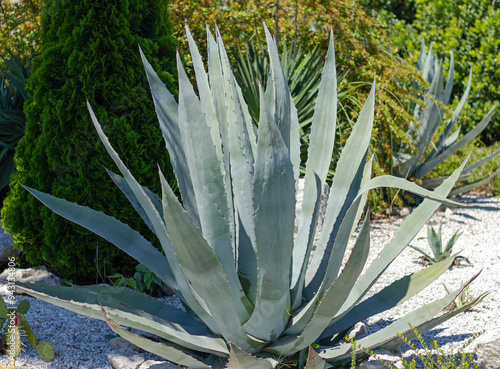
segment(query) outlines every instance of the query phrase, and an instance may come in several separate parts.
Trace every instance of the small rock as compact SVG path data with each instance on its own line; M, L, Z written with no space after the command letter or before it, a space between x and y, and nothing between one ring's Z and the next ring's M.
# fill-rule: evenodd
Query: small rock
M351 330L348 334L348 337L354 340L358 340L368 335L368 331L366 326L363 322L358 322Z
M394 215L398 217L405 217L411 214L411 211L409 207L404 207L400 208L396 207L392 207L392 215Z
M180 367L172 363L164 361L146 360L148 361L143 362L138 369L180 369Z
M123 338L121 337L115 337L109 341L109 345L112 351L113 350L128 349L132 351L134 351L140 353L144 352L144 350Z
M121 349L112 351L107 355L110 363L113 369L138 369L142 363L146 362L145 361L144 357L131 350L126 348Z
M14 278L14 282L31 283L50 285L61 285L62 281L60 278L51 273L47 271L46 267L42 265L38 267L23 269L17 269L17 267L14 271L4 270L0 275L0 281L6 281L9 276L11 276ZM0 283L0 294L8 294L7 289L7 284L3 283ZM15 294L21 294L21 292L16 289Z
M477 351L477 363L479 369L500 369L500 358L493 355L500 355L500 329L497 329L492 330L488 331L478 338L477 343L480 343L480 346Z

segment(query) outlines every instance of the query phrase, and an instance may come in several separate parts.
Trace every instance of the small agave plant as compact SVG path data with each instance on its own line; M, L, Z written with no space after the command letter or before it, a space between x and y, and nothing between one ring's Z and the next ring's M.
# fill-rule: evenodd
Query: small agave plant
M421 49L416 68L422 73L422 77L432 85L425 94L422 104L415 104L414 109L414 116L419 123L418 125L412 123L407 133L415 148L414 153L408 153L402 148L393 155L393 164L395 172L400 177L421 179L443 162L477 137L484 129L493 117L496 106L492 108L476 126L459 139L460 131L460 125L455 129L461 112L465 105L471 88L472 78L472 67L471 69L466 90L454 110L452 116L444 125L443 131L436 142L432 141L434 135L440 126L444 111L443 107L448 105L451 97L454 80L454 62L453 51L450 55L450 64L446 84L444 84L444 75L442 61L434 54L432 43L427 54L425 43L422 39ZM462 182L470 179L471 171L492 159L500 153L500 149L465 167L457 182ZM452 190L450 196L458 195L472 190L488 182L499 173L500 169L490 175L475 182L463 185ZM423 185L427 188L434 188L443 182L445 178L440 177L423 180Z
M410 245L408 246L421 254L419 258L422 264L427 265L434 264L447 258L452 257L453 248L459 237L461 236L462 232L456 231L444 246L441 231L442 226L440 225L437 231L432 227L427 226L427 239L430 250L431 248L432 255L415 246ZM461 261L465 262L470 265L470 261L465 257L458 255L453 255L454 263L455 266L460 266Z
M449 268L451 261L446 260L395 281L369 298L363 299L384 271L403 250L438 207L438 201L454 203L445 199L464 167L459 168L434 191L426 190L401 178L386 176L371 178L371 160L366 161L374 115L375 86L371 91L337 165L319 241L313 245L322 189L330 163L336 127L337 103L335 58L332 34L314 112L306 168L304 198L298 231L294 234L296 192L300 162L299 124L274 40L265 28L271 68L265 93L260 87L260 121L256 128L234 78L219 31L215 40L208 31L208 74L191 35L186 28L199 95L195 93L178 57L179 98L177 103L143 56L144 63L164 138L178 182L182 203L174 194L161 172L162 198L138 184L110 144L90 106L89 110L97 132L123 176L109 173L162 243L162 253L136 231L112 217L29 188L30 192L55 212L105 238L146 266L171 288L184 304L187 311L182 311L129 289L103 286L73 287L23 285L22 290L45 301L94 318L105 319L116 333L137 345L170 361L191 368L246 368L265 369L292 362L309 369L330 367L332 363L350 359L352 345L342 340L346 333L357 322L398 305L423 289ZM384 185L410 191L426 199L403 223L393 238L361 275L369 254L370 216L364 209L367 191ZM407 334L409 322L424 332L473 305L476 299L460 309L440 314L472 279L460 288L408 314L381 330L358 341L365 348L389 347L401 343L397 333ZM156 335L162 339L156 342L133 334L121 326L136 328ZM362 219L352 250L347 245ZM349 255L347 263L342 262L345 253Z

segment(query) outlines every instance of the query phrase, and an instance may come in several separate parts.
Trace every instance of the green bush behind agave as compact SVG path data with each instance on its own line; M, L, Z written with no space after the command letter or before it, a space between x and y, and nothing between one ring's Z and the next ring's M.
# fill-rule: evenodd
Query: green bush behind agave
M168 157L162 154L162 141L142 70L141 60L137 54L137 44L141 45L154 64L163 69L162 78L175 88L174 80L168 72L172 66L175 51L175 41L171 39L166 11L166 1L127 1L112 3L105 1L74 1L52 0L46 2L43 24L41 54L33 60L33 71L27 87L31 98L25 103L26 131L16 148L15 164L17 169L10 184L11 190L2 208L2 224L13 236L17 247L21 248L29 263L45 263L59 276L82 283L96 280L97 273L132 272L136 263L113 246L48 211L30 196L18 183L23 183L113 214L144 232L148 231L127 201L118 197L119 192L103 180L108 177L102 165L112 168L112 162L102 148L94 131L86 108L84 96L88 97L98 111L103 112L102 120L110 139L123 149L123 157L144 182L159 192L160 182L151 171L158 163L170 178ZM137 151L144 155L136 156Z
M427 43L434 42L436 51L440 57L446 57L450 50L463 54L456 60L455 73L455 89L460 97L466 89L469 72L471 67L474 76L474 80L469 99L469 105L464 109L463 129L468 130L473 126L479 117L483 116L496 104L500 101L500 4L494 1L486 0L469 0L447 1L415 0L414 15L407 22L395 20L391 13L385 12L381 19L391 31L393 39L401 51L406 51L416 59L421 39L424 38ZM500 138L500 117L496 116L482 134L482 139L486 144L490 145ZM392 10L384 3L383 7L386 12ZM364 5L369 7L369 2L363 1ZM445 61L444 67L449 68Z
M375 113L375 84L369 95L338 161L319 241L313 246L320 201L332 155L336 125L337 93L335 59L332 34L315 106L306 166L303 207L297 232L294 236L296 187L299 176L300 152L299 122L274 41L265 27L271 70L266 91L260 88L259 128L254 125L231 69L221 37L208 34L208 75L192 36L186 31L197 81L198 99L178 57L179 99L178 104L142 54L160 124L182 196L182 205L160 170L162 198L139 184L124 164L106 136L90 104L90 115L100 138L122 175L108 173L161 242L163 253L130 227L108 215L27 187L28 191L56 213L102 236L146 266L166 283L189 309L184 312L129 289L106 287L19 286L27 293L65 308L106 321L115 332L139 346L178 364L193 368L272 368L283 362L299 360L301 369L306 363L301 359L308 352L307 369L317 369L351 358L351 344L342 341L346 331L356 323L403 302L423 289L449 268L450 261L446 260L395 281L365 301L360 302L380 276L432 215L441 201L451 203L446 197L466 164L461 166L434 191L428 191L404 179L390 176L371 177L372 161L367 159ZM366 193L372 189L387 186L414 192L426 199L403 223L390 242L361 274L369 255L370 237L370 211L365 212ZM419 308L358 342L365 348L389 347L400 344L398 333L409 334L408 322L424 332L477 303L479 298L454 311L440 314L460 293L463 286L443 297ZM160 336L164 340L156 342L131 333L121 325L140 329ZM360 221L361 225L349 254L347 244ZM345 254L349 255L346 264L341 263Z

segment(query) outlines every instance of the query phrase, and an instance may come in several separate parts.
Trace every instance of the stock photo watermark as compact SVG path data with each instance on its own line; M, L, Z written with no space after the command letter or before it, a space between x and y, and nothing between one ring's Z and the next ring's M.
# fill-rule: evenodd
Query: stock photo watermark
M17 338L17 326L18 322L16 306L16 299L14 295L15 289L15 277L16 263L15 257L11 256L12 257L8 257L8 264L7 271L8 269L7 282L7 293L6 302L8 311L7 315L9 323L5 330L4 335L8 336L7 343L7 353L9 357L9 361L14 360L18 353L20 348L20 342Z

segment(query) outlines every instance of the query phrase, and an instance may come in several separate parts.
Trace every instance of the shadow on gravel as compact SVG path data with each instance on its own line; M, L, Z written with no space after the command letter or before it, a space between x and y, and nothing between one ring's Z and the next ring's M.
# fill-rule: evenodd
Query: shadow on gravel
M454 215L457 216L462 216L462 217L477 221L479 221L481 220L477 218L465 213L455 212ZM465 224L465 222L460 222L463 223Z

